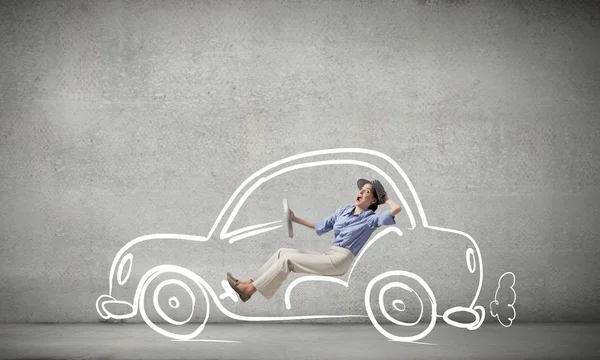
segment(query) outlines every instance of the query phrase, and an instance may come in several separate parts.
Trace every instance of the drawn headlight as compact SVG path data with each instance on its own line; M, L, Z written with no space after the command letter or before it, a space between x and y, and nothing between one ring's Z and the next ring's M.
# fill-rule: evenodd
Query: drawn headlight
M475 261L475 256L473 248L468 248L466 252L466 260L468 268L471 273L474 273L475 271L476 266Z
M130 275L132 267L132 262L133 256L131 253L127 253L122 259L119 264L119 265L117 273L117 280L119 284L119 285L123 285L128 279ZM124 278L123 275L123 271L126 267L127 268L127 272Z

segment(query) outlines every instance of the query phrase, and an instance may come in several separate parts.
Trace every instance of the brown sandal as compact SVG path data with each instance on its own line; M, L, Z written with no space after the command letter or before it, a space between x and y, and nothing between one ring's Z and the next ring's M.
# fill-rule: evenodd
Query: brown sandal
M240 282L239 279L238 279L234 277L233 276L230 272L227 272L227 275L228 279L232 279L235 283L239 283ZM253 281L253 279L250 279L251 284Z
M230 272L227 272L227 276L228 280L230 279L234 281L236 284L240 281L234 277L233 276Z
M228 280L227 278L229 284L233 289L239 296L242 301L243 302L244 302L248 301L251 297L253 295L250 295L246 294L239 289L237 281L234 281L233 278L232 278L228 276Z

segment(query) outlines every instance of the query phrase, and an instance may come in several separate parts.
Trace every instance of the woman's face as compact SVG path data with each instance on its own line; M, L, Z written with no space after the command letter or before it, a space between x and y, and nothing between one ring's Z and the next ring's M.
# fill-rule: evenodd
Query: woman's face
M370 206L371 206L375 201L373 190L374 192L373 186L370 184L365 184L359 191L355 201L355 204L360 207L366 209Z

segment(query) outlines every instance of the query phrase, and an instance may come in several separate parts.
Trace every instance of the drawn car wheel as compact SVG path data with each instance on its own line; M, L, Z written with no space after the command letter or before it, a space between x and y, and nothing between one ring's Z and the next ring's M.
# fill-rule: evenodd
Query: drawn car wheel
M399 271L390 271L379 275L370 281L365 292L365 304L368 315L375 328L383 335L390 339L395 341L410 342L418 340L426 336L432 330L435 325L437 317L437 304L433 293L431 289L424 280L417 275L409 272ZM412 322L405 322L394 318L387 312L384 300L385 293L392 288L403 290L411 296L416 298L420 304L420 313L417 320ZM398 326L409 327L419 324L423 316L424 308L423 300L427 301L426 307L430 308L430 320L428 325L425 330L416 335L408 336L401 336L395 335L383 328L375 316L371 307L371 300L374 295L378 296L377 302L379 312L387 321ZM392 301L392 307L399 312L404 312L406 307L403 299L397 299ZM411 287L405 283L409 279L415 281L422 287L422 291L417 292ZM376 295L373 290L374 285L381 280L385 284Z
M203 330L208 319L210 307L209 298L205 288L199 282L205 282L192 273L188 275L181 272L168 269L163 269L151 273L150 277L144 282L141 291L139 301L139 309L142 316L147 325L157 332L163 335L174 339L183 340L188 340L196 337ZM148 316L146 312L146 304L145 302L147 289L154 279L160 275L171 273L186 277L194 282L203 294L206 305L205 310L206 314L202 323L193 332L186 334L179 334L168 331L155 324ZM148 306L153 306L156 311L162 320L171 325L184 325L190 321L194 314L196 299L193 291L187 284L180 280L170 278L157 284L152 296L153 302ZM192 303L190 314L188 318L182 321L175 320L166 314L160 306L158 301L161 290L168 285L176 285L184 289ZM180 304L179 300L175 295L168 299L170 308L178 308Z

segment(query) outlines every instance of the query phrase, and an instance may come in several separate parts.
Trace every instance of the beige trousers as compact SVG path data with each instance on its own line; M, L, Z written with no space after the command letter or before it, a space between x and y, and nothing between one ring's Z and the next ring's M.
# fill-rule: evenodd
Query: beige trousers
M295 249L283 248L274 253L271 257L256 273L251 279L253 279L253 285L266 299L270 299L278 290L291 272L300 273L306 273L327 276L340 276L345 274L349 270L354 258L354 254L348 249L337 246L331 246L327 252L318 253Z

